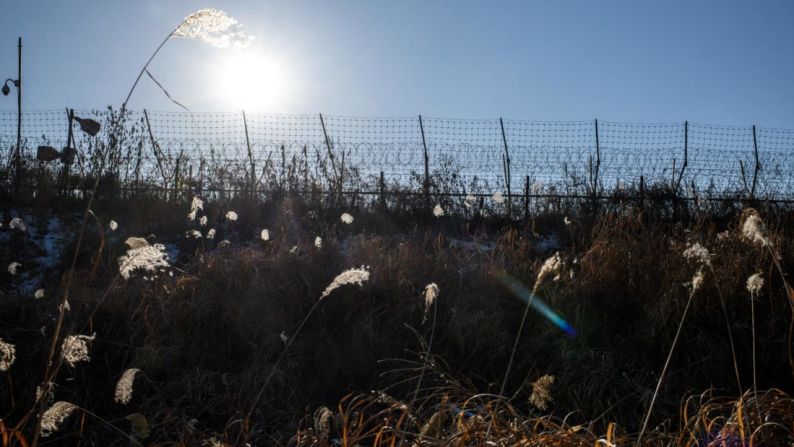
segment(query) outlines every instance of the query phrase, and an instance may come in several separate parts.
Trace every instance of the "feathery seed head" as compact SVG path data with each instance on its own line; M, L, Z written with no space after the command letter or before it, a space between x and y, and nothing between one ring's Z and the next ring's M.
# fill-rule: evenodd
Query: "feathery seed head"
M194 196L191 202L191 209L187 216L189 220L193 221L196 217L199 210L203 211L203 201L198 196Z
M88 349L87 342L95 340L95 334L90 336L82 335L71 335L64 338L61 348L61 354L63 358L70 366L74 367L76 363L83 361L90 361L90 354Z
M109 225L110 230L113 231L117 230L118 226L118 223L114 220L110 220Z
M186 232L186 237L189 238L198 239L202 238L202 233L199 231L194 229Z
M558 251L556 253L545 261L544 262L537 276L535 284L533 288L533 293L537 293L544 280L548 277L554 275L553 277L555 281L559 279L561 272L564 267L564 263Z
M316 236L314 242L315 247L319 249L322 248L322 239L320 236Z
M140 270L152 273L165 268L169 267L168 256L165 246L161 244L150 245L146 239L135 237L129 237L125 243L130 247L125 255L118 258L120 275L125 279L129 279L133 271Z
M77 406L65 401L59 401L54 403L51 407L44 412L41 418L41 434L44 438L59 430L58 429L61 423L70 416Z
M225 216L227 220L231 221L235 221L238 220L238 214L234 211L228 211Z
M346 270L335 277L333 281L329 284L323 292L320 297L321 300L327 297L335 290L344 285L351 284L355 284L362 286L365 281L369 280L370 273L365 266L362 266L357 269L355 268Z
M696 272L691 281L692 293L693 293L701 288L704 282L705 278L705 276L702 268Z
M11 230L15 229L25 233L26 230L26 226L22 220L18 217L15 217L10 221L9 226Z
M708 250L699 243L697 242L688 247L682 254L687 259L694 260L694 261L706 266L711 266L710 254Z
M260 239L263 241L269 241L270 239L270 234L268 229L262 229L260 235Z
M441 206L437 204L434 208L433 211L433 215L438 218L445 215L445 211L444 210Z
M352 224L354 220L353 216L348 213L343 213L340 218L343 223L348 224Z
M555 379L555 377L551 375L544 375L535 381L531 383L532 391L531 395L529 399L529 403L542 411L547 410L549 404L552 400L550 389Z
M746 287L749 292L754 296L758 294L764 285L764 280L760 273L755 273L748 278L746 283Z
M34 293L34 298L36 299L40 299L44 297L45 295L45 290L42 288L38 288Z
M133 385L136 374L141 370L137 368L130 368L123 373L116 386L114 400L118 403L124 404L124 405L128 404L131 399L133 390Z
M440 293L440 289L436 283L431 283L425 286L424 292L424 296L425 306L423 322L426 318L430 309L439 295Z
M213 228L209 230L206 235L206 239L210 240L214 239L216 232L217 231Z
M8 265L7 270L11 275L15 275L17 274L17 270L22 264L18 262L13 262Z
M501 204L505 201L504 197L500 191L496 191L498 192L494 192L492 196L493 201L497 204Z
M14 362L15 360L15 346L0 339L0 371L7 371Z
M243 48L249 45L253 38L245 33L241 24L221 10L210 8L199 10L185 18L171 35L184 38L198 38L211 45L220 48L225 48L232 46L239 48Z
M769 245L769 240L767 234L766 227L764 223L761 219L758 211L752 208L747 208L744 213L745 217L742 226L742 235L751 242L763 246Z

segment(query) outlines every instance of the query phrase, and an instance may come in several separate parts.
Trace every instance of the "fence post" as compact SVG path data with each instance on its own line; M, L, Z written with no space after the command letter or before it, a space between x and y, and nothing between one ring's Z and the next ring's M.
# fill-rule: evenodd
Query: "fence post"
M684 121L684 157L683 162L679 176L675 186L676 192L680 188L680 184L684 174L686 168L688 164L688 121Z
M422 115L420 113L419 118L420 132L423 146L424 162L424 183L423 187L426 200L429 207L429 191L430 187L429 172L429 159L424 130L423 123Z
M173 184L173 188L172 199L177 200L179 196L179 183L180 165L183 152L184 151L180 151L180 153L175 162L175 166Z
M383 212L386 210L385 193L385 183L384 172L380 171L379 191L380 193L380 204Z
M506 140L506 136L504 128L503 120L500 116L499 120L503 142L504 152L503 160L503 164L504 174L506 183L508 206L508 217L512 218L512 211L511 188L511 180L510 159L507 141Z
M73 148L74 144L73 127L74 117L74 113L73 109L66 108L66 110L68 125L67 141L66 146L68 148ZM62 174L63 178L62 189L62 195L64 196L68 195L68 191L70 170L70 163L63 163Z
M639 197L640 205L639 205L641 209L644 208L644 204L645 190L644 176L640 175Z
M525 178L524 203L524 220L528 220L529 212L529 200L530 190L529 177L528 174Z
M758 147L756 135L756 125L752 125L752 131L753 141L755 161L755 166L752 183L751 199L755 199L756 188L757 184L757 179L759 171L762 169L761 165L758 151Z
M325 142L332 168L334 172L334 176L340 190L340 198L341 196L341 188L340 177L336 167L335 161L329 137L327 132L322 113L320 113L319 116L324 136Z
M599 133L598 120L597 117L594 121L595 136L596 152L596 162L593 179L593 195L597 196L598 179L599 175L601 159L600 158L600 148Z
M163 168L161 161L160 156L162 152L159 151L159 147L156 142L151 128L147 110L143 109L145 121L152 146L152 150L156 160L159 169L163 178L163 185L164 189L167 189L167 177Z
M248 155L250 164L250 192L252 196L256 196L256 183L255 164L251 147L250 142L246 115L244 110L242 110L242 114L244 126L245 135L247 150Z

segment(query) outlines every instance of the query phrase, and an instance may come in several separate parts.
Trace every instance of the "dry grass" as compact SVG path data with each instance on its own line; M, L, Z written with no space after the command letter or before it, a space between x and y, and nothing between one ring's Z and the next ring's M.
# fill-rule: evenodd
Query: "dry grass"
M698 267L681 254L694 241L710 249L713 267L693 301L642 443L646 445L706 445L717 438L756 439L756 446L791 440L792 373L787 361L791 311L785 288L770 254L742 238L738 214L692 214L685 220L671 218L665 211L623 209L594 218L589 214L544 214L525 224L498 227L493 221L463 222L449 215L425 225L409 218L348 209L356 218L352 225L341 224L338 209L313 209L300 200L287 199L259 206L243 203L207 203L206 213L219 234L214 241L181 239L175 275L144 282L139 276L106 289L118 266L107 258L120 256L125 236L184 234L189 206L131 204L97 213L103 221L117 219L120 230L107 240L96 273L91 273L102 238L90 232L76 271L64 333L98 334L91 346L91 361L61 372L55 381L54 400L71 402L132 434L131 414L144 415L149 433L144 443L173 442L194 445L212 437L230 442L242 436L258 444L320 445L338 438L345 445L482 445L486 440L501 445L622 445L634 443L688 298L687 285ZM6 429L31 407L40 378L23 371L42 371L46 339L57 304L57 283L41 301L12 297L0 307L3 340L16 345L16 358L0 392ZM531 290L549 253L542 240L556 233L565 274L542 281L536 295L579 332L574 339L537 313L530 312L505 384L505 396L498 396L525 303L511 294L497 278L506 271ZM90 415L64 420L61 443L117 441L119 434ZM340 288L319 304L280 362L285 346L282 334L290 338L339 271L367 264L371 277L361 288ZM762 209L783 270L794 264L790 213ZM744 390L752 381L752 340L757 343L758 396L748 391L740 400L718 287L722 290ZM555 375L548 412L541 412L530 404L531 384L546 374ZM128 405L113 402L117 381L128 367L141 369ZM752 337L746 277L760 270L767 283L755 302L756 338ZM441 292L426 323L425 285L436 282ZM258 389L265 389L250 418L245 418ZM229 209L238 213L238 221L222 223ZM270 228L270 241L259 239L261 228ZM229 248L216 248L223 238L233 241ZM322 248L314 246L315 236L322 236Z

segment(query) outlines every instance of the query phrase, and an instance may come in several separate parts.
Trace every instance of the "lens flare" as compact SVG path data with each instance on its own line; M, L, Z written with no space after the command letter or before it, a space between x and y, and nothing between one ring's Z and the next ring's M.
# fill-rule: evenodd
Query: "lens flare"
M500 280L512 293L530 306L539 313L564 331L569 337L574 338L577 334L576 330L565 320L558 314L549 308L540 297L533 293L528 289L518 280L505 272L502 272L497 275Z

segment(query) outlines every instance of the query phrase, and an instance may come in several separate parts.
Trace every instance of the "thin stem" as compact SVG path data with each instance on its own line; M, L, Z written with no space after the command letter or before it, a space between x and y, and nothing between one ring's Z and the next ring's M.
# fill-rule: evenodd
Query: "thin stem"
M159 52L168 40L172 37L178 26L169 33L156 49L147 61L140 71L135 80L127 96L122 104L122 114L125 109L128 102L140 79L154 58Z
M518 345L521 337L532 301L534 297L534 293L530 295L522 317L522 320L515 338L514 343L502 383L500 388L499 395L503 396L506 385L512 365L513 364Z
M751 320L752 342L752 355L753 377L753 383L754 401L755 401L759 417L762 418L758 402L757 393L757 385L756 362L756 346L755 323L755 316L754 307L755 293L751 292Z
M733 337L732 334L731 324L729 316L727 312L727 308L724 297L722 292L713 266L709 262L708 266L714 278L719 297L724 318L725 318L729 341L734 369L739 389L739 397L743 394L744 390L741 384L740 376Z
M517 349L525 324L532 301L534 297L534 293L530 293L529 296L515 340L505 373L502 384L501 384L499 393L500 399L496 402L493 413L493 416L489 422L486 432L485 439L488 439L493 422L497 414L499 405L503 397L510 371L512 367Z
M415 389L411 404L413 405L416 402L425 370L426 370L430 355L433 341L436 323L437 311L437 307L434 303L433 308L433 319L432 323L430 336L424 361L423 365L421 369L416 389Z
M271 370L257 394L250 409L247 413L244 422L245 424L249 420L259 401L271 379L275 373L279 365L284 358L294 340L322 301L322 299L318 299L301 322L296 330L287 342L285 348L280 355L271 369Z
M646 429L657 397L664 377L668 368L675 348L681 333L682 328L696 290L694 287L689 296L674 339L663 368L658 381L647 412L644 420L643 425L637 440L636 446L640 447L642 437Z

